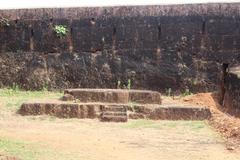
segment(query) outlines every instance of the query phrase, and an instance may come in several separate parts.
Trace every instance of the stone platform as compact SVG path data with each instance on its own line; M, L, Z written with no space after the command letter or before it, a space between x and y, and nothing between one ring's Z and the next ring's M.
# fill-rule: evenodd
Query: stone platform
M45 101L35 102L29 102L23 103L19 111L20 115L41 115L45 114L62 118L98 118L102 121L125 122L129 119L128 118L134 119L145 118L143 119L166 120L202 120L210 118L211 116L210 110L206 107L196 106L176 105L172 104L162 104L161 98L161 94L155 91L137 90L108 89L68 89L64 91L64 96L58 100Z
M137 90L119 89L68 89L64 91L65 94L69 94L73 96L76 99L80 100L80 102L95 102L114 103L127 103L132 102L130 103L149 104L161 104L161 95L159 92L146 90Z
M33 102L23 103L19 111L20 115L43 115L45 114L62 118L98 118L102 121L117 121L126 122L128 118L133 119L142 119L165 120L202 120L210 118L211 116L210 110L206 107L194 106L178 106L170 105L172 106L163 105L159 105L125 104L118 104L96 103L83 103L51 102L39 102L31 103ZM106 113L106 107L109 112Z

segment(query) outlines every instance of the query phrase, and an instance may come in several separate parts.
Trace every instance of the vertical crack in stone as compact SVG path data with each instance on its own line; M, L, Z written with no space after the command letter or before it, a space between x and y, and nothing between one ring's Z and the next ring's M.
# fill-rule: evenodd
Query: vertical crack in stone
M226 76L227 78L229 64L227 63L223 63L222 67L222 71L221 84L221 91L220 104L223 105L224 103L224 98L226 90L225 86L226 82Z
M34 51L34 31L32 27L33 26L28 26L31 28L30 31L30 51Z

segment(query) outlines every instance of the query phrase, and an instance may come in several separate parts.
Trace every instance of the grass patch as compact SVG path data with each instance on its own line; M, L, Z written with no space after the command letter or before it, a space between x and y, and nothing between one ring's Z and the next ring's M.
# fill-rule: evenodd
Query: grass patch
M45 90L39 91L25 91L21 90L7 89L0 89L0 97L28 97L35 98L44 97L48 97L49 95L51 96L62 95L62 93L58 92L50 92Z
M202 121L160 121L146 120L143 119L139 120L134 120L130 121L127 123L122 125L123 128L135 129L136 128L153 128L155 129L176 128L180 126L183 127L187 127L191 129L197 130L200 129L205 128L206 124Z
M0 138L0 153L1 153L7 156L12 156L18 158L22 160L39 160L43 159L54 160L68 160L73 158L72 153L70 153L63 151L55 150L46 145L38 144L31 142L25 142L17 140L9 139L1 137ZM77 156L73 156L77 159L87 159L86 157L84 158L78 155L75 155Z
M12 140L4 138L0 138L0 152L2 152L7 155L14 156L21 159L28 160L36 160L40 158L38 157L46 151L40 151L42 152L41 154L39 150L38 152L36 145L29 143L19 141L15 140Z
M123 128L128 128L132 129L139 128L156 128L160 129L161 127L159 124L154 121L150 120L149 120L139 119L141 120L136 120L130 121L127 123L122 125Z
M62 96L64 94L59 92L40 91L26 91L10 89L0 89L0 109L5 110L15 111L19 109L22 103L30 100L39 99L43 100L46 99L56 99Z

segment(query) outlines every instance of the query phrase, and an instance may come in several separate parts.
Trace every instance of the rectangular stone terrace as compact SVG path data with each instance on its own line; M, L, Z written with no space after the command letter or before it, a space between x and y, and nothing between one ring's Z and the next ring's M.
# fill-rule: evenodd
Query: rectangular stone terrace
M62 118L98 118L102 121L127 122L128 118L134 119L175 120L203 120L212 117L208 107L183 105L181 104L162 104L161 96L160 92L144 90L112 89L68 89L64 91L64 96L57 100L51 101L29 102L23 103L19 112L20 114L25 115L41 115L45 114L55 116Z

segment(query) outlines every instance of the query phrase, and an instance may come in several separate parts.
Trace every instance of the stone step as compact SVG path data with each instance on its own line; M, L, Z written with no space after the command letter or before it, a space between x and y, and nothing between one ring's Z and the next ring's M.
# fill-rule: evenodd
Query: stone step
M127 111L127 107L125 106L120 106L122 105L117 106L110 105L108 106L104 106L102 109L102 115L101 113L100 119L101 121L110 122L126 122L128 118Z
M111 111L122 112L126 112L127 111L127 107L125 106L118 106L120 107L116 106L104 106L102 109L102 111Z
M86 89L66 89L64 92L65 95L68 95L68 98L64 97L63 99L72 99L71 95L76 99L77 99L81 102L95 102L114 103L119 103L126 104L130 102L132 103L147 104L161 104L161 95L159 92L146 90L138 90L118 89L88 89L84 88Z
M102 118L100 120L104 122L127 122L128 120L127 116L115 116L109 115L105 115L100 117Z
M111 112L107 111L106 113L106 111L102 113L102 116L111 116L109 115L114 116L127 116L127 112L126 111L124 112Z

